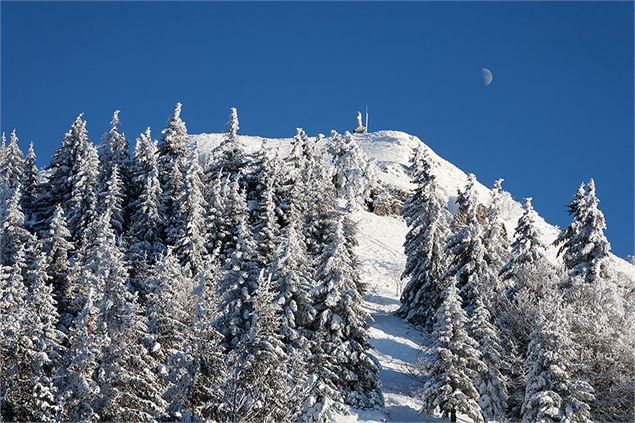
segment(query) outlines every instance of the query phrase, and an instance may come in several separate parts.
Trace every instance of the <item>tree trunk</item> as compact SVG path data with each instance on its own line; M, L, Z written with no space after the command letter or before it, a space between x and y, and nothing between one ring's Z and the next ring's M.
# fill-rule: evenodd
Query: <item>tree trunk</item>
M450 416L450 422L455 423L457 422L457 418L456 411L454 410L452 410Z

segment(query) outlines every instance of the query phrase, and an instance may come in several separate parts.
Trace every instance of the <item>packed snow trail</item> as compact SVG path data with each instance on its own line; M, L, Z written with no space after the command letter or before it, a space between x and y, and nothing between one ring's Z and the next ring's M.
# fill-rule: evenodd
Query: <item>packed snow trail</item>
M366 306L372 318L369 324L369 339L373 349L371 353L381 365L379 375L385 399L385 408L381 410L355 410L353 415L342 418L342 421L380 421L403 422L441 421L432 417L420 414L421 404L417 399L416 392L421 386L421 382L412 376L414 366L421 357L426 343L421 332L394 314L398 307L401 288L400 276L405 264L405 257L402 244L407 230L406 224L401 218L390 216L378 216L369 212L358 211L351 216L358 225L358 239L357 254L361 264L360 272L363 282L367 285L368 293L364 298Z

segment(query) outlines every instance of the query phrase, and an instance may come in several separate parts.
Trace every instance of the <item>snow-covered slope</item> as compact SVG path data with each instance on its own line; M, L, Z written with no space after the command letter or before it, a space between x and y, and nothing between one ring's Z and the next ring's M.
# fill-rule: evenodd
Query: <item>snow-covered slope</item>
M380 375L386 402L385 410L355 411L349 416L342 416L341 421L422 421L424 417L418 413L420 406L416 393L421 382L410 376L413 366L420 357L427 343L418 330L392 314L398 307L402 284L399 277L406 262L402 247L407 229L405 222L397 216L380 216L364 211L357 211L351 216L358 224L359 243L357 253L360 259L362 278L369 287L369 293L365 298L368 309L373 319L370 323L370 334L373 353L381 365ZM458 190L464 187L468 176L464 172L432 151L417 137L398 131L382 131L354 136L367 155L376 161L379 169L378 175L383 184L407 191L413 188L406 169L413 149L421 145L429 151L440 188L446 197L451 211L456 211L454 202ZM254 152L263 147L272 154L277 150L282 157L290 151L292 139L269 139L252 136L239 136L239 140L247 152ZM509 196L504 200L503 215L508 233L512 234L522 211L520 204ZM202 134L191 136L191 142L197 142L201 155L208 155L223 139L223 134ZM613 269L621 273L631 284L635 284L635 266L617 257L613 257ZM549 246L557 236L558 229L539 218L538 223L544 242ZM486 205L489 198L490 189L480 183L477 187L480 201ZM550 247L549 254L552 260L556 260L555 248ZM437 420L426 416L425 421Z

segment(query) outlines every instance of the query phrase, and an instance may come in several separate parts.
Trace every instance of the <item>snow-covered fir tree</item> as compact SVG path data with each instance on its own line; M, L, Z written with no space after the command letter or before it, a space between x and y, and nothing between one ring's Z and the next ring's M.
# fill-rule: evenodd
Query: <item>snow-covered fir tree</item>
M62 311L67 306L71 298L70 287L68 283L69 255L73 247L70 231L68 230L62 207L57 205L52 216L48 230L44 233L43 240L44 251L47 256L47 274L50 276L54 294L57 302L58 310Z
M475 385L479 393L479 404L484 417L489 420L504 419L507 408L507 381L500 370L509 366L503 362L503 349L497 329L491 322L490 314L479 295L476 301L476 307L469 321L468 332L477 344L483 366L479 370Z
M206 173L210 179L216 177L218 172L222 172L225 177L229 175L234 176L242 171L246 164L246 158L243 150L239 143L237 134L239 129L239 124L237 110L235 107L231 107L228 124L228 128L224 138L220 145L213 151L211 161Z
M448 237L445 248L446 252L450 257L450 264L446 275L455 279L463 300L463 305L469 313L475 308L476 290L481 289L484 283L489 280L490 269L485 259L485 248L482 243L483 227L479 211L479 206L476 195L476 177L470 173L464 190L459 192L456 202L458 206L458 210L454 218L452 234Z
M325 354L329 355L335 368L333 374L336 378L331 384L337 387L346 402L351 405L363 408L383 405L383 397L379 386L377 365L367 352L369 346L366 320L368 316L362 305L362 300L355 281L357 269L351 263L350 251L346 247L343 221L339 221L333 241L326 247L315 274L316 286L314 296L314 304L317 313L314 325L314 331L325 333L322 347Z
M19 184L9 198L4 209L2 225L0 228L0 265L11 266L18 260L19 255L23 253L27 243L32 241L33 237L25 228L25 219L20 205L21 191Z
M417 187L404 206L404 214L409 223L410 229L406 237L404 245L407 261L401 278L410 278L401 295L401 305L398 313L411 323L432 325L442 289L443 277L447 269L447 260L444 246L449 233L449 225L450 215L443 201L440 196L434 175L430 171L429 157L424 153L414 157L413 167L413 174Z
M110 177L105 183L104 187L105 191L102 192L100 196L100 206L99 204L100 213L108 213L110 216L110 223L117 236L122 235L124 228L124 215L125 187L121 175L120 169L118 165L114 165L110 170Z
M108 186L112 184L114 171L116 168L121 184L120 192L123 199L127 194L127 188L129 181L129 149L128 142L125 136L119 129L119 110L115 110L111 122L111 129L103 135L99 151L100 168L99 173L100 177L99 189L103 196L112 188ZM113 214L113 219L116 219Z
M165 223L165 241L170 245L174 245L175 241L174 227L178 213L178 209L175 204L182 186L183 180L182 174L185 167L188 154L186 142L187 138L187 129L185 123L180 117L181 111L181 103L177 103L174 110L167 123L165 128L162 132L162 142L159 146L158 153L158 173L160 180L162 193L161 206L161 213L163 214Z
M276 181L272 175L264 180L264 189L261 193L258 210L257 221L254 227L258 242L260 262L262 266L267 266L273 261L276 250L279 233L277 206L275 202L275 193ZM296 226L300 222L295 222Z
M163 220L160 209L162 193L159 177L158 162L158 153L156 141L152 140L149 127L139 137L135 145L135 153L132 165L132 186L136 187L133 191L134 200L130 206L130 221L128 234L129 252L129 257L134 273L133 282L138 273L143 275L145 266L155 264L165 248L162 242L163 226Z
M205 243L206 239L205 210L206 205L203 196L202 170L198 162L198 154L196 148L185 171L183 186L174 204L178 209L175 228L176 235L175 252L179 258L182 265L195 274L201 269L206 254Z
M35 211L35 205L38 193L38 170L35 151L32 143L31 142L24 162L24 171L22 179L22 191L21 204L23 212L25 215L25 225L29 228L33 225L33 215Z
M549 422L553 421L572 422L590 422L589 414L590 410L589 402L593 400L593 389L588 383L572 380L572 342L566 318L567 308L556 304L549 307L537 323L531 335L531 341L526 361L528 369L525 398L522 411L523 422Z
M606 227L604 216L598 207L599 200L596 195L595 183L592 178L587 185L586 192L582 192L585 186L581 185L569 206L569 210L574 219L570 226L564 229L557 238L556 243L560 245L559 253L563 255L564 264L574 282L578 280L588 283L595 283L601 280L605 272L606 260L610 251L610 245L604 234Z
M11 133L8 145L4 148L0 171L0 185L3 190L9 190L6 194L7 199L11 195L11 191L15 190L23 181L24 169L24 157L18 145L18 139L15 128Z
M360 148L358 143L353 136L347 131L343 136L339 136L332 140L335 169L334 179L338 194L342 198L347 200L354 206L361 205L370 200L370 193L377 180L375 165Z
M281 332L286 346L293 354L297 348L307 356L311 353L308 350L311 336L308 332L314 320L316 313L312 303L311 292L313 285L310 263L306 255L305 249L299 237L297 228L299 224L298 216L292 210L292 217L290 223L284 228L281 242L271 266L271 271L276 297L276 303L281 307Z
M420 395L424 405L421 411L449 418L451 422L456 422L459 414L465 415L476 422L483 422L482 412L479 403L479 393L476 387L476 383L479 377L479 372L486 366L480 359L480 354L477 348L477 344L467 331L465 326L468 320L461 304L461 298L454 279L449 278L442 294L442 301L437 311L433 331L431 335L433 342L430 352L423 362L422 370L429 377Z

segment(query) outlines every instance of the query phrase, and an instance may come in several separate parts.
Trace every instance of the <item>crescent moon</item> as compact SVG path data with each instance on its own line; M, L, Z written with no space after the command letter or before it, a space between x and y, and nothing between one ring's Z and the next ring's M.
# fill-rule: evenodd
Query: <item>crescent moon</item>
M491 71L490 70L486 68L482 68L481 71L483 76L483 80L485 85L488 86L492 83L493 79L493 75Z

